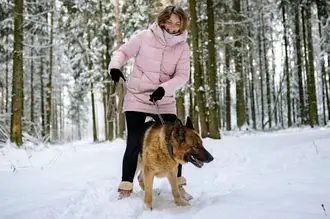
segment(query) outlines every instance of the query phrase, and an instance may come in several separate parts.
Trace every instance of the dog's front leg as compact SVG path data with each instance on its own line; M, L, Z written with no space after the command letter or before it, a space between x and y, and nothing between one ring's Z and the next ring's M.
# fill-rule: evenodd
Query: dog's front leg
M154 176L152 172L146 168L144 168L143 173L144 187L145 195L144 199L145 207L148 209L152 210L152 202L153 186L153 182Z
M170 172L167 177L171 186L172 192L172 194L174 198L176 204L181 206L185 206L190 204L184 200L181 196L179 189L177 177L177 170L176 168Z

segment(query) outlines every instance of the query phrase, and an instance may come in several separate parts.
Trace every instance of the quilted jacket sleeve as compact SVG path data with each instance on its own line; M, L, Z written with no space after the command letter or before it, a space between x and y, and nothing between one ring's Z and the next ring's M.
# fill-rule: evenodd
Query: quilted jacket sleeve
M165 91L165 96L171 96L175 94L175 91L182 87L189 80L190 70L190 52L189 47L187 43L185 43L183 51L181 55L177 64L175 73L173 78L161 84Z
M134 56L136 56L140 48L141 44L141 36L144 32L145 31L140 31L142 32L136 33L133 35L131 37L127 42L119 47L114 53L111 58L108 68L110 70L111 68L115 68L120 69L128 60Z

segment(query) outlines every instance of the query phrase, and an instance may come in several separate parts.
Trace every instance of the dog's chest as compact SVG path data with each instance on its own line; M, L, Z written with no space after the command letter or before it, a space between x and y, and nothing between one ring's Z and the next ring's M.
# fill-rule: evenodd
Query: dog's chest
M151 156L151 154L147 153L145 153L143 159L143 163L147 168L153 172L155 176L160 177L164 177L168 175L168 173L174 170L176 170L178 163L170 158L167 154L162 153L152 154L157 156Z
M155 176L160 177L164 177L168 175L168 173L175 170L176 171L178 164L175 162L164 162L159 165L155 165L153 169L154 169Z

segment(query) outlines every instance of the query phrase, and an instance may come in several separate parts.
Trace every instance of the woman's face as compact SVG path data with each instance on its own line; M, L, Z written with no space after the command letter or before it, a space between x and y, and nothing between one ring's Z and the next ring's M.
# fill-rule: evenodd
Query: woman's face
M164 29L169 33L174 35L179 33L181 25L181 21L178 15L174 14L171 14L171 17L166 21L164 25Z

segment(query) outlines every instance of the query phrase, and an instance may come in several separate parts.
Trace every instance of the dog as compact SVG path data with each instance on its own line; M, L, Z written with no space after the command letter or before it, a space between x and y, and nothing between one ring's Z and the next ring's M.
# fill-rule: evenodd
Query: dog
M177 169L179 164L185 164L189 162L199 168L200 168L204 165L202 164L211 162L214 158L203 146L202 138L200 136L194 129L190 117L188 117L185 127L178 118L174 123L167 123L163 124L155 122L151 122L145 123L147 127L142 142L142 150L139 155L138 164L138 171L140 168L140 172L138 176L140 187L145 191L144 196L144 201L146 209L152 210L152 205L153 183L154 177L167 177L170 184L175 203L180 206L190 205L180 195L177 176Z

